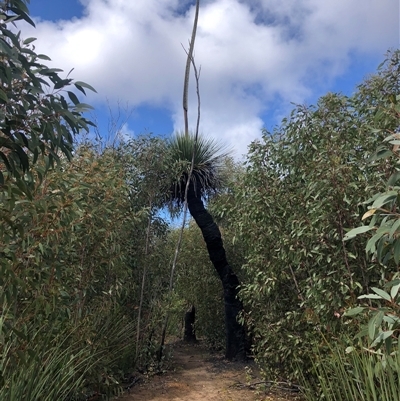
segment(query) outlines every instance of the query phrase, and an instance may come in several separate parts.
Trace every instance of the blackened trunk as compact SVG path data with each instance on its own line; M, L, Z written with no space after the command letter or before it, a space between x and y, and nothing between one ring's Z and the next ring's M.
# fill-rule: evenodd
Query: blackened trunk
M191 307L185 314L184 329L184 341L187 342L192 343L196 343L197 341L195 331L195 308L196 307L192 306Z
M239 312L244 308L238 297L238 291L239 281L228 262L219 228L211 216L205 208L202 200L200 194L196 193L193 182L189 186L187 200L190 213L199 227L201 231L207 247L210 259L214 266L221 280L224 292L225 314L226 346L226 350L225 357L231 359L245 360L245 334L243 326L238 323L237 319Z

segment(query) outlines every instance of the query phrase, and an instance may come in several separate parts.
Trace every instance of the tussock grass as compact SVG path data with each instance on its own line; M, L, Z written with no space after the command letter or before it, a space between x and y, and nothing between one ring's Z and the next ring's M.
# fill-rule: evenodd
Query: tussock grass
M122 367L132 367L133 363L135 350L132 340L135 335L135 327L134 322L128 322L119 314L95 317L90 328L97 327L97 331L88 330L89 327L82 324L77 328L70 330L64 329L57 333L48 325L44 325L38 329L32 326L26 335L14 332L10 334L6 342L0 343L1 354L0 359L0 401L77 401L83 400L94 391L107 397L121 393L123 385L121 381L123 374Z
M317 360L313 367L316 379L310 381L304 378L305 398L308 401L313 401L317 399L332 401L400 401L400 356L398 352L389 355L379 354L367 349L353 350L347 353L339 344L333 347L330 355L322 357L319 354Z

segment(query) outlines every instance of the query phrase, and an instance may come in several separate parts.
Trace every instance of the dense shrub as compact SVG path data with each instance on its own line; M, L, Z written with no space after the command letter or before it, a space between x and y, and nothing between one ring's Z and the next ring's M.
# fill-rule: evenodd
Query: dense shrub
M22 196L10 200L2 191L2 205L10 207L9 216L14 226L19 226L23 229L15 231L3 219L0 242L1 247L9 256L2 260L1 295L3 301L2 318L2 334L7 341L2 345L9 350L3 357L12 359L2 371L3 391L7 391L9 381L18 366L31 365L42 356L33 352L48 344L54 344L54 354L70 351L71 355L77 352L87 354L87 364L79 360L70 369L76 369L75 375L85 370L85 381L97 382L99 377L116 374L119 370L133 366L135 352L131 339L135 332L135 307L126 300L133 298L137 300L137 285L133 278L132 259L142 251L133 234L138 235L142 220L146 218L146 213L133 213L122 166L111 151L98 156L90 149L82 148L70 164L64 159L58 167L48 172L41 184L36 186L32 192L32 199ZM35 175L35 167L30 172Z
M384 103L396 93L399 85L398 52L391 54L383 69L360 85L355 95L349 98L339 94L329 94L321 98L315 107L298 106L272 134L264 130L262 141L253 143L250 148L245 177L236 184L234 205L229 201L230 208L227 212L231 223L236 225L236 240L244 244L246 260L244 267L247 277L240 293L248 313L243 317L254 333L254 351L263 370L270 375L284 375L291 378L298 377L299 370L310 368L314 352L312 344L320 345L324 341L331 341L348 331L341 318L345 308L354 305L358 296L380 281L386 269L366 257L362 239L345 243L344 238L349 228L357 226L367 207L361 203L377 190L385 188L385 179L391 172L393 163L383 162L372 167L368 159L383 139L380 130L385 123L385 130L394 131L398 125L397 119L389 117L384 120L377 118L377 106Z
M166 231L163 221L155 216L145 189L150 186L143 177L144 161L133 150L140 148L140 142L119 149L89 144L76 147L75 135L89 128L91 123L82 116L90 107L80 102L77 92L93 88L86 83L59 76L62 70L49 68L41 63L49 57L35 53L31 38L24 40L8 26L18 19L32 23L24 0L12 0L0 3L1 24L0 55L0 351L0 399L5 400L85 399L94 392L109 394L121 390L124 373L131 371L139 363L146 365L152 354L144 351L151 347L154 328L158 323L157 300L162 299L165 255L154 253L157 241L161 241ZM143 305L144 323L138 343L134 342L137 326L142 265L153 266L146 285L146 299ZM145 243L155 244L145 252ZM153 181L151 190L158 191ZM137 353L136 344L142 349Z

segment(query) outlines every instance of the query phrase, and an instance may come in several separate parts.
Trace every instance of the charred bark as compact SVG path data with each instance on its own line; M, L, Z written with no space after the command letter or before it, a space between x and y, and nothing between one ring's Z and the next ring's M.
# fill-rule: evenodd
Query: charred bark
M207 247L210 259L214 266L221 280L224 293L225 315L226 345L226 351L225 355L227 359L231 359L245 360L245 332L243 326L238 323L237 318L239 313L243 308L242 303L238 297L238 291L239 281L236 275L227 260L220 230L210 214L205 208L200 194L196 192L193 183L190 183L187 198L188 206L191 216L193 217L201 231Z
M191 307L185 314L184 327L184 341L187 342L192 343L196 343L197 341L195 331L195 308L196 307L192 306Z

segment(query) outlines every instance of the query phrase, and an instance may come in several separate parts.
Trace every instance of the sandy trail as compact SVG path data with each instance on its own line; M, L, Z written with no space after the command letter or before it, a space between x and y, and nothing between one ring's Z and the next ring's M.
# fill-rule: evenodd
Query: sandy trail
M268 401L297 400L289 395L266 394L261 387L250 387L246 384L260 381L257 377L255 364L251 362L241 363L226 361L221 355L211 354L204 346L187 344L182 342L178 342L172 345L172 357L171 366L166 374L155 376L146 381L139 383L131 389L130 393L118 398L117 401ZM252 370L249 376L249 369Z

